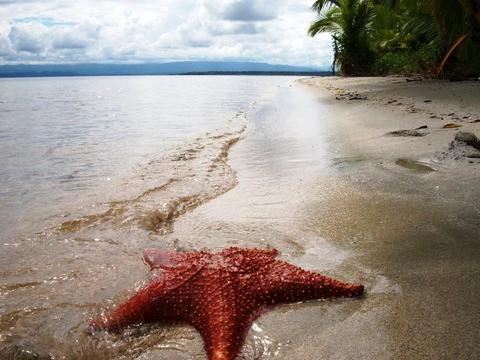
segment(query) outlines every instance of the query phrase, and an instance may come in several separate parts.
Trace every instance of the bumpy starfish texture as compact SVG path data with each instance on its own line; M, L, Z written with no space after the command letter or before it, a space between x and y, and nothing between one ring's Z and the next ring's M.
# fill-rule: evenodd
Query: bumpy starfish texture
M91 328L117 331L127 326L158 321L185 322L195 327L202 335L209 360L234 360L240 352L247 333L253 321L267 308L278 304L337 297L349 297L360 296L364 290L363 285L345 283L313 272L307 271L283 261L275 260L277 253L276 249L244 249L232 247L217 253L197 252L181 253L155 249L146 249L144 253L144 261L150 268L163 270L145 287L111 312L98 317L91 322Z

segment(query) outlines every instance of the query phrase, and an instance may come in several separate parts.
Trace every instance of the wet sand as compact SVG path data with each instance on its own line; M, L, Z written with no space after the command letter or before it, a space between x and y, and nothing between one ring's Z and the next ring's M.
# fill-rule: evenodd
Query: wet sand
M447 149L455 131L440 133L434 146L410 139L386 137L386 132L399 128L418 126L430 118L401 109L397 112L374 103L336 101L330 91L316 90L309 95L301 94L301 85L292 89L287 89L271 106L253 117L253 131L230 152L230 163L237 172L239 184L232 190L179 219L172 237L188 248L197 247L200 243L207 249L219 249L227 245L278 247L286 261L348 281L362 281L366 286L367 295L362 299L311 302L280 307L261 316L250 332L242 358L275 359L470 359L479 357L477 342L480 334L478 297L480 290L480 224L478 176L479 164L465 160L439 159L438 154ZM400 158L420 159L436 171L420 171L397 164ZM153 351L148 358L169 358L165 351ZM201 343L197 335L188 346L201 350Z
M64 221L65 228L7 247L1 259L17 259L15 264L10 260L2 275L3 283L15 284L15 288L2 288L3 305L0 331L4 354L22 354L31 349L39 354L78 359L205 359L203 345L197 333L187 326L146 326L117 335L91 336L84 333L89 320L104 308L120 302L148 279L148 273L140 259L142 248L155 246L181 250L216 250L230 246L276 247L284 260L344 280L365 283L365 298L316 301L279 307L263 315L253 324L240 359L467 359L478 358L480 274L480 191L478 187L479 160L442 156L457 129L438 129L437 120L419 111L409 113L408 108L387 106L382 99L400 95L387 84L401 79L385 79L370 100L335 100L336 87L343 86L344 91L370 91L375 84L350 85L334 79L308 79L302 82L279 87L278 93L269 103L248 114L248 126L238 126L234 133L222 131L217 142L214 134L209 135L205 155L200 148L195 161L216 166L186 178L192 180L170 184L127 204L109 203L125 210L108 212L101 222L87 215L85 223ZM171 221L161 221L169 198L193 187L195 194L206 195L176 212ZM428 123L430 135L412 138L384 136L388 131L418 127ZM452 97L448 106L442 97L441 105L471 112L472 118L480 114L474 102L459 106ZM162 174L180 159L176 157L167 164L156 164ZM418 161L436 171L419 171L410 161ZM464 127L476 131L480 123L467 123ZM182 166L188 168L190 159L180 158ZM188 146L178 154L188 157ZM435 102L436 90L427 95ZM35 268L28 262L35 256ZM410 91L403 89L406 98Z
M474 359L479 357L478 347L480 306L477 300L480 290L480 216L479 159L450 156L449 145L458 130L480 134L480 124L474 121L480 117L480 84L476 82L455 83L431 81L409 83L401 78L378 78L374 79L328 79L308 81L309 85L318 86L316 94L323 103L327 103L334 109L336 128L343 143L340 148L352 157L351 163L346 158L345 173L339 176L344 190L335 193L324 201L312 201L311 211L318 211L317 225L320 233L337 245L350 248L357 254L358 270L366 283L368 295L361 308L348 320L350 324L343 329L332 329L316 339L314 348L328 358ZM391 130L412 129L427 124L426 137L396 138L384 135ZM397 160L406 158L426 164L436 171L427 172L406 166ZM334 99L339 93L356 93L367 100ZM443 124L453 122L462 126L458 129L443 129ZM347 338L349 344L339 344L338 340Z
M367 295L361 300L338 300L285 306L265 314L256 321L257 331L252 330L245 349L249 355L257 349L260 358L301 359L470 359L479 357L478 347L480 306L477 300L480 292L480 216L479 161L474 159L455 159L442 156L453 139L455 129L438 129L442 123L421 111L411 112L403 108L391 108L378 101L335 101L335 95L321 87L313 92L316 108L304 97L288 91L269 111L256 115L253 132L232 150L229 161L238 172L239 186L183 218L175 225L180 238L194 243L201 239L208 249L224 247L226 243L247 246L274 246L280 249L284 258L301 266L349 281L362 281L366 286ZM384 135L389 131L417 127L427 123L433 136L414 138L397 138ZM445 111L469 111L473 119L480 114L477 103L469 107L457 103L462 97L452 98L447 106L444 99L438 99ZM427 96L435 102L435 94L449 91L450 83L431 84ZM427 164L433 171L403 166L405 158ZM470 87L479 95L480 87L475 83L455 85L465 87L465 99L472 97ZM378 96L400 95L383 84ZM464 127L475 132L480 126L461 120ZM417 101L416 84L409 85L413 90L410 100ZM267 155L259 160L255 155L261 152ZM287 122L279 121L278 112Z

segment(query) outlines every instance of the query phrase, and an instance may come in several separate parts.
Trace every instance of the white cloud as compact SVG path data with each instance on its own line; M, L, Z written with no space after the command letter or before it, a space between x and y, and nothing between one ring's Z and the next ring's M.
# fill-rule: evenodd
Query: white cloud
M313 39L307 36L307 28L316 15L309 10L313 0L138 0L74 0L10 1L0 0L0 63L107 62L159 62L177 60L242 60L299 65L328 66L331 60L330 39L326 33Z
M14 26L11 28L8 37L12 45L14 51L20 54L24 52L35 54L40 53L44 48L43 40L40 33L38 33L42 31L42 26L32 25L34 26L28 26L27 29Z
M276 18L279 0L274 5L274 3L262 0L230 0L222 2L223 6L222 16L225 20L240 21L262 21L271 20Z

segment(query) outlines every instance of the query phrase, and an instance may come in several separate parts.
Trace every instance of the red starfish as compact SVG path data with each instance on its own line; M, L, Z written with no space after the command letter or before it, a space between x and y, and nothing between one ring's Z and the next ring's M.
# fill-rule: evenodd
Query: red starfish
M364 290L363 285L346 283L311 272L285 262L276 260L277 249L244 249L233 247L217 253L198 252L182 253L147 248L144 252L144 262L152 269L163 269L159 276L154 277L150 283L127 301L108 314L100 316L91 322L91 327L95 329L118 330L124 327L146 322L165 321L185 322L194 326L201 334L210 360L233 360L239 354L250 325L266 307L279 304L334 297L352 297L361 295Z

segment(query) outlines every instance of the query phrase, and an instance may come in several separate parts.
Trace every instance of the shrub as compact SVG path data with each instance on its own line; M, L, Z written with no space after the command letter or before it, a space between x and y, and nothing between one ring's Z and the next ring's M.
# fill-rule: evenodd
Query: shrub
M374 65L374 72L379 75L396 74L405 74L418 73L421 69L419 63L416 58L414 53L408 52L389 52L380 55Z

